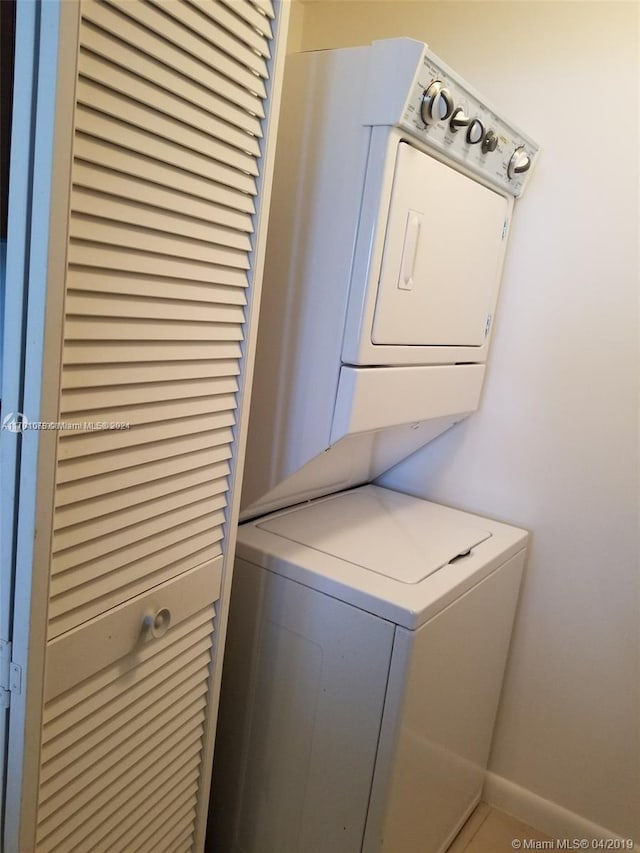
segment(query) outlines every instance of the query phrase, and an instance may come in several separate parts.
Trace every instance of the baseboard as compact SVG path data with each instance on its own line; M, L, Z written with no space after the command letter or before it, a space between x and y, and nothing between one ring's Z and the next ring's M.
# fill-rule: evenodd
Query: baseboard
M482 799L490 805L513 816L555 839L621 839L618 835L504 778L493 773L487 772L483 790ZM640 853L640 845L636 842L633 849L635 853Z

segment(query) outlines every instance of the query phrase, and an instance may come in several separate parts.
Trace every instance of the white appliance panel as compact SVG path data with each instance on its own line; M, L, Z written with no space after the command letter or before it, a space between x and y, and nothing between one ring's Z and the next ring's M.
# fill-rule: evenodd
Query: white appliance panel
M339 377L331 435L332 444L349 435L377 430L389 429L400 424L417 424L447 415L462 417L478 407L485 371L484 364L465 364L461 365L442 365L379 367L375 368L342 366ZM399 443L400 453L404 449Z
M245 560L304 584L413 631L486 577L506 560L524 550L527 532L506 525L370 484L348 492L342 492L285 510L240 526L236 553ZM410 518L412 526L411 537L428 559L430 554L439 562L434 543L459 545L454 528L491 533L465 556L450 562L440 570L428 572L422 580L410 584L400 580L406 570L396 565L397 548L406 556L406 545L401 538L385 550L392 560L385 566L376 554L383 538L372 531L393 530L405 538ZM349 502L357 496L362 496L356 505L362 515L368 509L367 535L376 538L374 548L365 542L357 555L347 532L337 534L344 526L344 517L354 514L354 507ZM341 548L349 548L356 560L350 562L334 554L336 538ZM272 525L287 534L282 535L269 529ZM313 536L313 546L301 542ZM413 555L415 566L419 565L421 557ZM317 512L318 532L313 532ZM449 553L453 557L458 550L454 546Z
M213 793L215 850L240 853L359 853L362 844L395 629L391 623L239 559L235 566L229 633L227 643Z
M512 558L416 631L397 628L363 853L419 853L444 851L480 798L487 763L522 571L522 555Z
M507 224L508 203L506 198L406 143L401 143L398 148L372 333L373 344L381 345L482 346L489 334L500 282L500 269Z
M447 565L452 559L465 554L491 536L491 532L483 528L479 520L461 523L459 517L448 518L433 504L423 501L411 500L398 504L393 493L383 489L358 489L342 495L338 504L334 501L326 501L295 509L258 523L259 528L405 584L415 584Z

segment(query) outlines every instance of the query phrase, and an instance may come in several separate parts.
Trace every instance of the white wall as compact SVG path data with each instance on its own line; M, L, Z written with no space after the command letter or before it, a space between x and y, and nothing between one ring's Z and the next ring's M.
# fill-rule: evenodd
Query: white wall
M607 2L340 2L305 3L302 45L306 49L363 43L375 38L404 35L422 39L542 145L542 156L514 220L482 411L406 461L383 479L389 486L522 525L534 533L491 763L492 771L620 835L640 837L638 657L639 638L638 579L638 4Z

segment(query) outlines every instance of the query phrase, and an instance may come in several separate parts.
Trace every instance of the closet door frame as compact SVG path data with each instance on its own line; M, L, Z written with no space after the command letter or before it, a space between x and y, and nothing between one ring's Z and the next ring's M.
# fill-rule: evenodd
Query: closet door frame
M32 85L32 149L29 173L24 175L24 193L29 193L29 230L23 281L11 286L23 287L25 325L23 338L24 386L20 405L31 421L58 421L62 352L62 335L69 232L72 157L81 4L76 0L53 2L34 0L28 13L22 10L22 39L32 39L34 68L38 69ZM9 717L3 849L10 853L35 850L46 644L57 442L55 430L28 430L20 436L21 448L16 463L16 511L12 638L12 661L21 669L21 688L12 693ZM245 321L234 436L221 587L213 651L205 729L201 783L198 796L194 850L201 851L204 846L224 646L246 442L268 216L289 13L291 0L274 0L276 13L268 94L269 109L261 145L261 171L250 274L249 302Z
M23 176L29 190L30 228L23 280L10 286L23 287L25 330L23 341L24 379L22 410L31 421L57 421L61 365L63 308L68 236L70 182L79 17L79 4L37 1L28 14L20 3L17 10L17 38L33 39L33 63L37 70L32 89L33 123L30 173ZM20 437L21 447L17 470L14 591L12 630L12 659L22 672L21 690L11 693L7 763L4 840L6 852L34 850L39 769L40 737L44 688L44 672L56 453L56 432L27 430ZM31 19L21 27L25 15ZM16 40L16 55L21 46Z

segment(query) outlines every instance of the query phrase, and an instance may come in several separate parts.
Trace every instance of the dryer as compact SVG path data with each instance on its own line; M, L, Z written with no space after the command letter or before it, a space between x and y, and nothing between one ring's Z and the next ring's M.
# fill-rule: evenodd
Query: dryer
M527 534L520 529L370 485L272 514L239 527L214 770L211 850L233 853L436 853L444 851L480 797L498 703L523 564Z
M491 338L506 244L515 198L522 194L538 151L536 144L504 117L422 43L409 39L390 39L367 46L294 55L287 59L277 150L241 512L243 519L370 480L478 408Z

